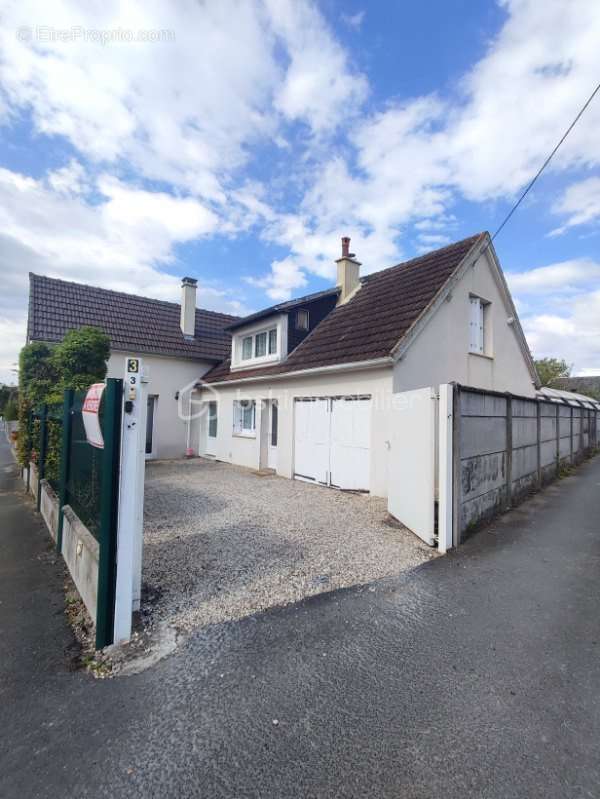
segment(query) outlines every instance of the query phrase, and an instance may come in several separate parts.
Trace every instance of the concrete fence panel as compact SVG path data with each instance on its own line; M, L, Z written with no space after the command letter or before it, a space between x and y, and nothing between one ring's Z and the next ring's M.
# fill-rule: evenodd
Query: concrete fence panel
M455 495L458 541L462 541L472 532L498 514L522 501L533 492L560 476L563 467L578 463L591 453L599 440L600 412L579 406L486 391L456 385L454 398L455 450Z

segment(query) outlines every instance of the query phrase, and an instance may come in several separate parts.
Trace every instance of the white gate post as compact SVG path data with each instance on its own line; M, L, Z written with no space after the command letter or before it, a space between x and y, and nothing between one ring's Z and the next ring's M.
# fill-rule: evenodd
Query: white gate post
M119 643L130 639L132 626L132 612L139 607L141 583L141 568L143 523L146 416L147 411L146 392L142 376L142 361L137 357L126 358L123 405L117 548L115 612L114 617L114 643Z
M438 427L439 433L438 466L438 548L440 553L444 553L453 546L453 399L453 385L443 384L439 388L439 408Z

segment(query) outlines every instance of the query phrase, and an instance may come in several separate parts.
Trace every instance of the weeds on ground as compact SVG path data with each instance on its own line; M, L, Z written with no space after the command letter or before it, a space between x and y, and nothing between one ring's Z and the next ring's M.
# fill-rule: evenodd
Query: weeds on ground
M73 660L73 667L84 669L98 678L104 678L111 675L112 667L110 659L101 651L95 650L95 632L94 625L83 602L70 578L66 575L65 582L65 614L68 622L80 647L79 655Z

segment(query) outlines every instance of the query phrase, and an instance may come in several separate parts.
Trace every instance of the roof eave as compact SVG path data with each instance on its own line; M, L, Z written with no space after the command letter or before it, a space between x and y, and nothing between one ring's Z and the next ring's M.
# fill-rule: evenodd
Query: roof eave
M394 359L388 355L384 357L368 360L329 365L279 373L246 377L242 378L210 382L206 382L200 379L196 385L197 388L225 387L242 383L261 382L302 377L309 375L327 374L346 371L355 371L394 366Z

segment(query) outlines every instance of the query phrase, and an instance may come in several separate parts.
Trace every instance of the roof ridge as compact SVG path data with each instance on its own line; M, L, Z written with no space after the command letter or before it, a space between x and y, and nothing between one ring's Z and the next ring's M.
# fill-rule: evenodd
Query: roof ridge
M410 266L417 262L428 258L432 256L438 256L446 250L452 249L464 244L469 241L475 241L485 235L489 235L489 231L483 231L466 237L460 240L453 242L435 250L431 250L418 256L412 258L369 274L364 276L361 281L367 281L386 272Z
M43 280L70 286L82 287L86 289L91 289L113 295L150 302L158 305L180 307L180 304L176 302L149 297L142 295L101 287L92 284L52 277L45 275L39 275L33 272L29 272L29 277L38 280ZM243 318L235 315L203 308L196 307L196 312L200 311L211 315L223 317L227 319L236 320Z

